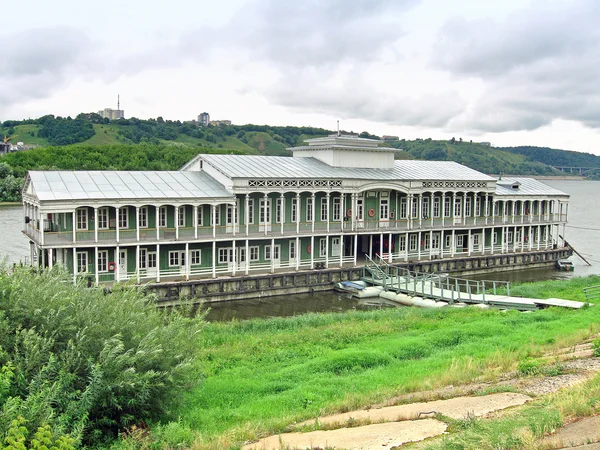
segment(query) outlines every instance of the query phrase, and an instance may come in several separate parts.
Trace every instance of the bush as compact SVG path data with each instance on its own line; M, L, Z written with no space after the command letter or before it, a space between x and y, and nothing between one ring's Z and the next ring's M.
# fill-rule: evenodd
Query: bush
M535 375L541 372L541 362L533 359L528 359L518 363L517 370L519 374L524 376L531 375Z
M152 297L145 296L135 288L115 286L112 293L86 288L83 282L74 287L69 275L59 267L37 276L26 269L18 269L11 275L0 269L0 436L5 435L14 421L23 416L30 436L39 428L48 425L54 435L69 435L78 443L93 444L115 437L120 430L164 416L179 394L198 382L198 378L189 363L197 347L195 340L201 321L184 317L181 313L161 311L154 306Z
M600 338L596 338L592 343L593 351L593 355L597 357L600 357Z

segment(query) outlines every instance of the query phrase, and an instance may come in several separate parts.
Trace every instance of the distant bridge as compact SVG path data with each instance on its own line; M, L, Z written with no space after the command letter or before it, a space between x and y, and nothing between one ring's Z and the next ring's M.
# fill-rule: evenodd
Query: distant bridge
M571 174L576 174L580 176L584 176L589 173L595 171L596 171L600 172L600 167L578 167L556 166L552 166L553 168L561 171L562 172L567 172Z

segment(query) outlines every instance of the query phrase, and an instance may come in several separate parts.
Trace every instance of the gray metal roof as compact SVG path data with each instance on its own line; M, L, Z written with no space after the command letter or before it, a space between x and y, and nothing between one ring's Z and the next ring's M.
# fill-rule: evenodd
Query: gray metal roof
M438 180L473 181L494 181L494 178L455 162L441 161L431 161L401 160L395 161L394 167L389 169L351 168L333 167L312 157L285 157L242 155L219 155L208 154L199 156L205 161L216 168L230 178L250 178L283 179L297 178L306 179L322 178L335 179L354 179L382 181L387 180Z
M568 194L549 186L538 180L531 178L510 177L510 178L503 177L502 179L497 181L495 195L500 196L528 196L539 195L562 196L568 196ZM512 185L518 182L518 188L514 189Z
M29 174L35 193L40 201L51 200L118 199L166 199L189 198L231 198L232 194L210 176L203 172L157 171L30 171Z

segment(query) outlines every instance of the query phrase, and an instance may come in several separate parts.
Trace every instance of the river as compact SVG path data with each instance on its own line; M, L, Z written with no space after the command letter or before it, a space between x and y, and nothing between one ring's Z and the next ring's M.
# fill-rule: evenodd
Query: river
M559 279L575 276L583 276L600 273L600 206L597 202L600 191L600 181L544 180L545 183L570 195L568 222L565 239L593 265L589 266L577 256L570 257L575 266L575 273L559 272L553 269L543 269L485 274L482 278L515 281L531 281L547 279ZM212 304L207 316L207 320L230 320L234 318L241 320L254 317L285 316L297 315L309 312L324 312L366 308L357 300L335 293L318 293L313 295L303 294L265 299L247 300ZM21 233L23 217L21 206L0 206L0 257L10 264L26 261L29 257L29 248L28 239Z

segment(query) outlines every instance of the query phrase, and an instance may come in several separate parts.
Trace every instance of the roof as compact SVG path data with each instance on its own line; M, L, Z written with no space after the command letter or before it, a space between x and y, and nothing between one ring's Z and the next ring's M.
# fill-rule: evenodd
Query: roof
M394 167L389 169L355 168L333 167L312 157L286 157L243 155L224 155L204 154L199 156L205 161L230 178L301 179L327 178L332 179L356 179L381 181L386 180L442 180L465 181L496 181L494 178L455 162L440 161L399 160L394 162Z
M497 181L495 193L497 195L516 196L525 195L523 196L540 195L567 196L569 195L538 180L531 178L509 178L503 177L502 179ZM511 185L518 184L518 188L514 189Z
M203 172L157 171L30 171L29 176L39 201L51 200L104 199L163 199L186 198L229 198L233 195L210 176Z

